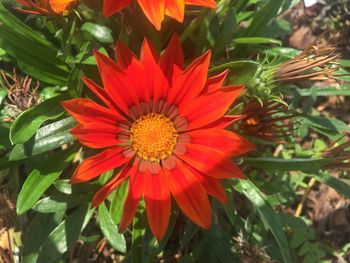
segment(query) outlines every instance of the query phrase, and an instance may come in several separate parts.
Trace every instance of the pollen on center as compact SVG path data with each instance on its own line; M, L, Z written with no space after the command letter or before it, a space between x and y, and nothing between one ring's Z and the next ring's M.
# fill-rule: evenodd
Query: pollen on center
M178 134L174 125L172 121L168 118L162 114L150 113L145 115L134 121L131 127L130 134L130 139L134 150L139 157L145 160L154 161L158 161L166 158L171 155L175 146L177 142Z

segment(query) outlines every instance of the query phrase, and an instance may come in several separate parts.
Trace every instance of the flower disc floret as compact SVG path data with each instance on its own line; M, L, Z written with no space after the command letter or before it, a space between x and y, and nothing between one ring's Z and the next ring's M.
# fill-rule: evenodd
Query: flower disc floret
M136 120L132 125L130 132L130 139L132 143L132 146L137 155L144 160L157 161L164 159L171 155L176 144L178 136L178 134L174 126L173 122L162 114L152 113L143 116Z

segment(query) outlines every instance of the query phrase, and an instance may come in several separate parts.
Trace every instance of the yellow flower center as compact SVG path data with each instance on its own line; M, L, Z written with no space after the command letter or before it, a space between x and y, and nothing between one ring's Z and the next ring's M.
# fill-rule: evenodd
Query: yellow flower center
M136 120L132 125L130 132L130 137L132 144L133 149L139 157L145 160L154 161L158 161L164 159L172 154L174 148L177 142L178 134L174 126L172 121L168 118L161 114L154 113L150 113L143 116Z

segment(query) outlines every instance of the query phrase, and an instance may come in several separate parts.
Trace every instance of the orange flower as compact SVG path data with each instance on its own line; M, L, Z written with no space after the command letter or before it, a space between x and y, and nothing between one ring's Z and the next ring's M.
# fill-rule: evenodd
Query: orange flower
M211 8L215 8L216 6L215 0L158 0L154 1L150 0L137 0L138 3L146 16L155 27L160 31L162 21L164 20L165 15L171 16L179 22L183 22L184 14L185 4L192 5L201 6ZM110 16L116 12L122 10L127 6L131 4L132 0L104 0L103 12L106 17Z
M77 0L16 0L16 2L28 9L23 9L17 8L15 9L21 12L30 14L51 15L63 15L71 9L73 5L77 3Z
M177 36L174 36L163 54L160 58L152 45L147 40L143 42L140 60L127 48L118 41L117 46L117 63L96 50L95 54L104 88L100 87L87 77L83 79L88 88L92 90L105 105L101 106L88 99L79 98L63 102L63 107L80 123L70 131L83 145L92 148L107 148L100 153L83 161L76 170L70 181L76 183L88 181L111 169L120 168L119 172L101 189L94 196L91 206L96 207L124 180L129 180L129 191L124 207L124 211L119 229L123 231L131 222L141 198L145 200L147 216L151 230L158 240L162 238L167 228L170 214L171 195L180 208L190 219L203 228L209 228L211 224L211 210L207 193L223 203L227 201L224 189L220 183L221 178L244 178L243 174L236 165L230 161L230 157L243 154L253 149L253 145L235 133L223 129L241 116L223 116L244 88L236 85L221 87L228 72L206 79L211 52L207 52L183 70L183 53Z

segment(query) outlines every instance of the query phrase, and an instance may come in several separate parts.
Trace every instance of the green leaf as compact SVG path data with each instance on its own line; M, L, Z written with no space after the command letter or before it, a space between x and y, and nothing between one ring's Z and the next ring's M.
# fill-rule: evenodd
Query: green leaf
M350 67L350 60L348 59L340 59L339 62L341 65L341 66L346 67Z
M67 194L72 194L72 184L70 184L68 179L63 179L65 180L59 180L54 183L55 188L62 193Z
M41 199L31 208L37 212L47 214L56 212L57 211L65 211L69 208L71 208L68 205L68 200L56 200L55 197L51 196L49 196Z
M235 188L240 191L247 197L257 210L260 217L266 227L270 230L274 237L280 249L280 252L283 258L284 262L288 263L292 262L289 254L289 250L288 243L283 230L279 217L266 200L264 196L261 192L251 181L247 179L248 180L240 180L238 185L239 186Z
M209 70L210 73L215 72L220 72L226 69L230 69L237 70L235 69L242 71L242 67L244 68L252 66L256 69L259 64L259 63L256 62L251 60L241 60L239 61L234 61L226 63L211 67Z
M62 220L64 215L64 211L60 211L52 214L45 214L37 213L34 217L30 222L29 226L27 226L23 235L24 236L22 262L25 263L36 263L38 258L40 249L42 245L46 240L51 232Z
M65 220L52 231L46 241L43 245L39 255L37 263L49 263L54 262L61 257L61 255L68 251L68 250L73 244L79 238L80 234L90 220L93 214L94 210L89 210L88 205L83 205L68 216L66 220Z
M325 129L336 132L348 132L350 131L350 127L349 127L343 122L337 119L333 118L320 117L312 116L307 116L302 118L303 122L309 126L310 127Z
M64 85L68 71L68 67L62 60L57 57L58 49L51 43L47 40L39 33L33 30L13 15L0 3L0 21L1 25L0 30L0 38L1 48L9 54L17 59L20 67L23 71L39 80L56 85Z
M216 42L215 52L217 53L223 51L229 44L232 41L233 35L236 29L237 24L236 21L236 10L234 9L230 9L226 15L225 15L223 23L221 27L220 34L220 41Z
M350 127L349 127L343 122L339 120L334 118L330 118L313 116L305 116L299 119L302 120L303 124L312 129L322 134L323 134L333 140L336 140L338 137L340 134L340 137L343 132L348 132L350 131Z
M240 38L236 38L232 41L236 44L271 44L275 44L281 46L282 44L283 43L279 40L270 38L262 37L244 37Z
M95 24L89 22L85 22L81 28L81 30L87 32L92 35L95 39L102 43L109 44L114 43L113 35L111 29L110 29L107 27Z
M244 158L244 163L249 166L253 167L267 170L272 171L276 170L279 171L314 171L320 169L326 165L331 163L334 160L330 158L306 159L298 158L289 159L285 159L270 157L262 157L258 158Z
M212 73L218 73L223 71L226 69L230 69L229 78L230 83L233 84L239 84L244 83L248 86L250 86L250 81L251 83L256 72L258 67L258 63L254 61L246 60L242 60L240 61L235 61L227 63L226 63L210 68L209 72Z
M65 211L67 209L80 205L90 197L89 194L76 194L66 195L58 192L54 192L53 194L47 197L41 199L33 206L33 210L43 213L53 213L56 211L61 210Z
M110 207L110 211L112 219L115 224L119 224L122 216L124 204L128 193L128 181L125 181L120 184L120 186L114 192Z
M19 215L29 210L37 201L42 195L53 183L60 175L63 171L73 159L76 153L69 149L70 150L63 151L58 154L52 156L47 160L40 164L37 168L32 171L24 183L17 200L17 204L16 208Z
M276 48L272 48L266 51L268 55L277 56L284 59L285 60L291 59L295 57L301 52L293 48L281 47L274 47Z
M209 230L204 232L200 238L198 244L194 250L194 257L197 259L196 262L218 262L222 263L229 262L239 262L239 261L234 254L232 250L233 245L232 242L232 238L229 232L224 229L223 227L218 224L213 224Z
M57 96L47 100L40 104L23 112L13 123L10 130L10 138L13 144L19 144L23 143L27 141L34 135L41 124L48 120L52 120L57 118L63 114L64 112L63 108L61 107L59 103L67 98L66 94L65 95Z
M102 232L107 239L111 246L117 250L118 251L124 253L126 252L126 242L124 236L118 232L118 228L117 227L114 223L112 219L110 214L107 209L105 203L102 203L99 207L98 211L99 219L99 224L102 231Z
M173 235L173 231L176 223L177 216L175 213L171 213L168 228L162 240L158 241L156 239L151 232L152 239L148 242L149 248L149 249L146 248L143 254L143 258L148 257L150 262L151 260L155 258L164 250L170 239ZM148 227L147 231L150 232L149 229Z
M75 138L69 133L69 129L71 129L76 123L71 117L64 119L45 126L39 129L34 138L30 139L30 140L23 144L18 144L14 146L10 153L9 159L12 161L16 160L20 160L42 153L52 150L75 140Z
M311 87L311 89L314 89L316 94L316 96L350 96L350 85L341 85L343 86L335 87L323 87L319 88L315 87ZM298 93L302 96L303 96L307 97L311 95L311 90L309 89L298 89Z
M140 263L144 262L143 254L144 246L143 238L145 234L146 228L146 219L145 212L143 209L141 212L139 208L139 211L137 211L135 216L133 220L132 239L131 256L132 263Z
M272 0L268 0L264 5L262 8L258 9L258 11L256 12L252 21L248 28L245 30L243 36L245 37L260 36L260 32L269 25L270 22L276 18L285 2L285 0L278 0L280 1Z
M344 182L338 178L331 176L326 172L322 172L322 173L315 175L313 175L317 181L321 182L334 189L340 194L344 196L349 199L350 199L350 185Z

